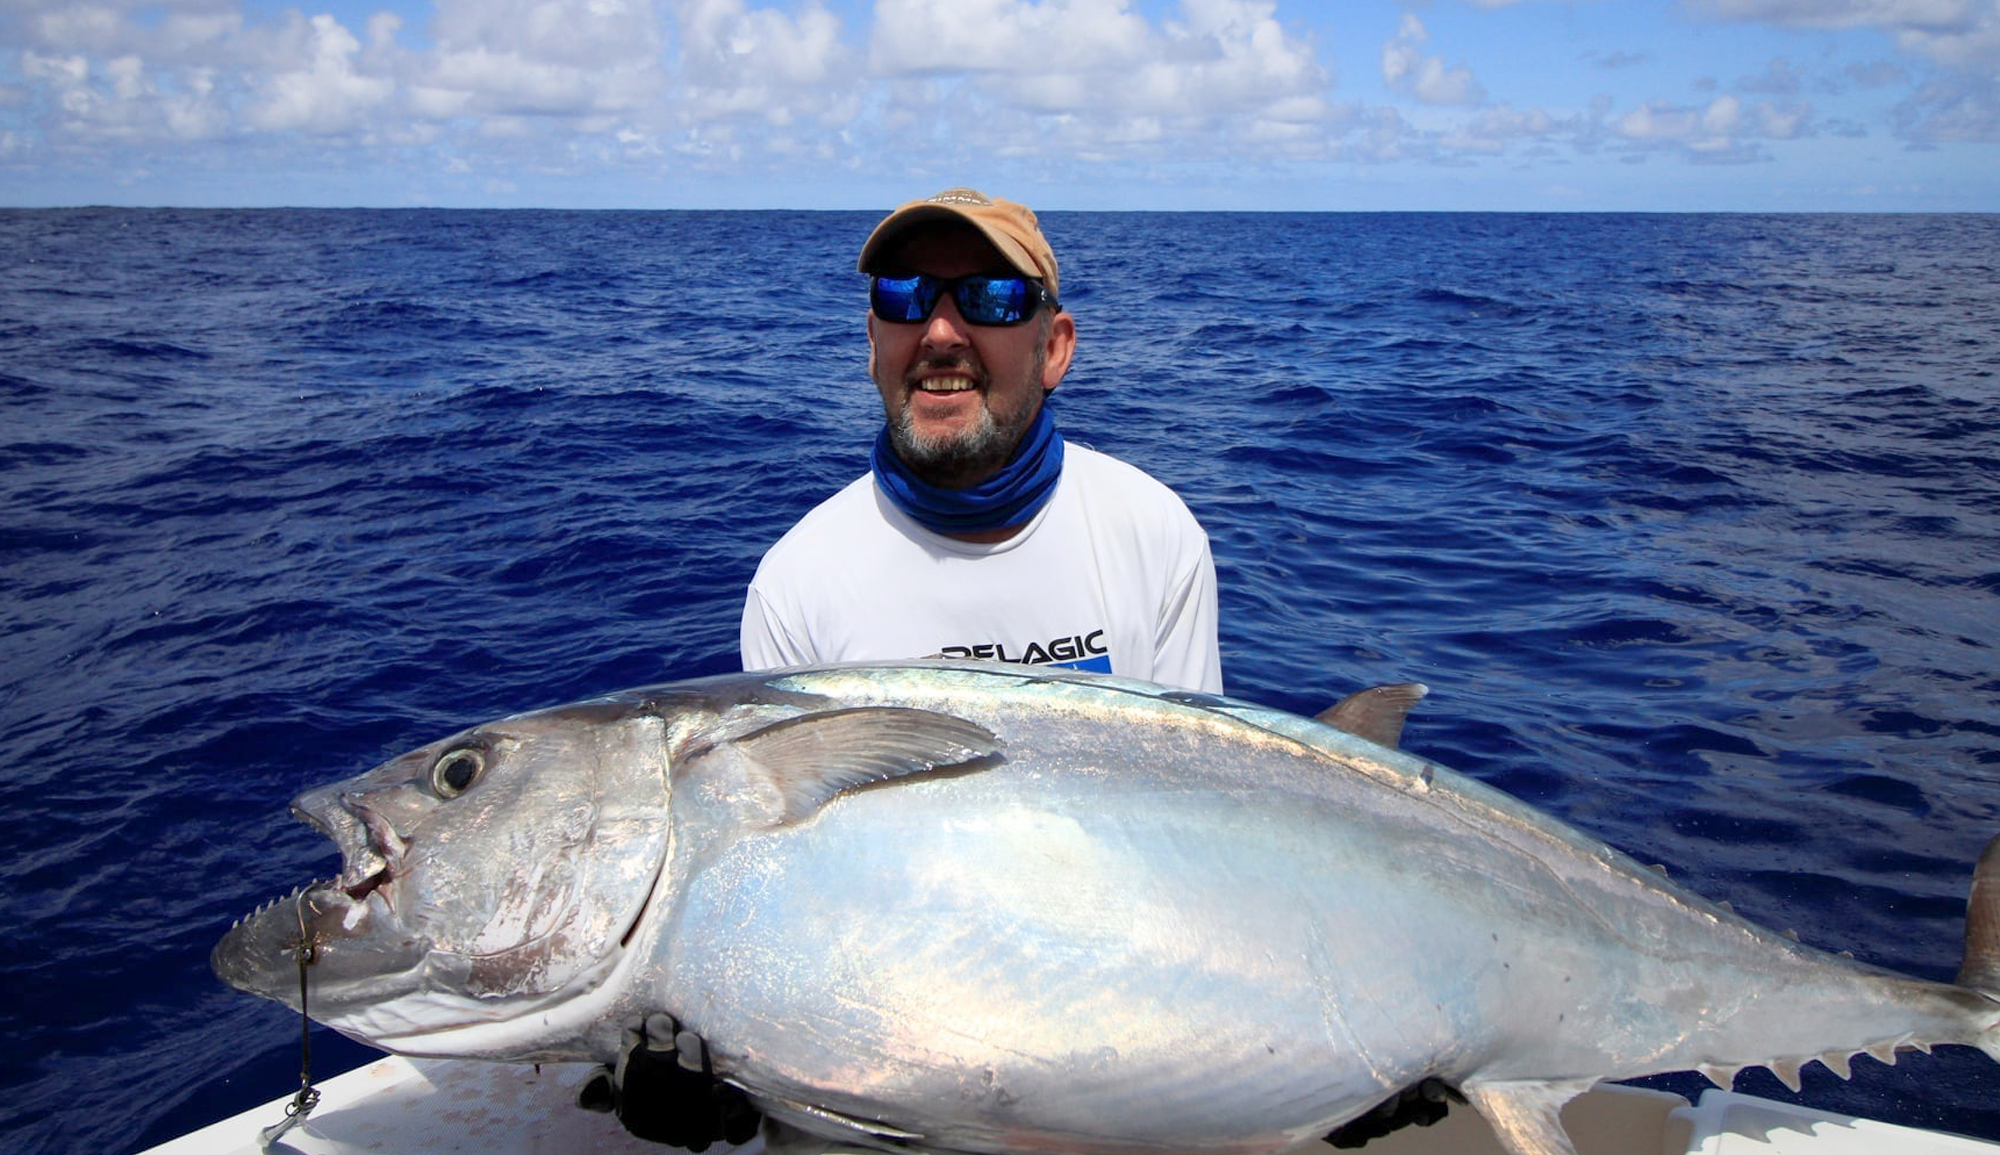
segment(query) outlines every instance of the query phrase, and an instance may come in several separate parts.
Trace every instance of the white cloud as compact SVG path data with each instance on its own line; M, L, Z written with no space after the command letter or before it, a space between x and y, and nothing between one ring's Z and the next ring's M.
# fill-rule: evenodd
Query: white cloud
M868 68L886 81L875 88L866 113L849 126L847 145L865 154L886 156L917 180L957 179L1000 165L1091 167L1169 163L1239 163L1330 155L1328 77L1313 41L1279 22L1275 0L1183 0L1165 17L1149 19L1124 0L974 0L953 6L912 0L877 0L867 46Z
M1354 106L1343 109L1339 154L1344 159L1380 164L1387 164L1410 159L1427 150L1416 131L1397 110L1384 106Z
M1924 55L1949 68L1991 72L2000 61L2000 0L1693 0L1694 9L1719 20L1813 29L1876 28L1895 37L1905 50Z
M1723 95L1700 107L1674 106L1646 103L1616 119L1613 129L1626 144L1641 148L1671 148L1683 151L1690 159L1705 163L1737 163L1770 159L1763 142L1795 139L1807 133L1810 122L1810 106L1780 105L1762 101L1747 102L1735 95Z
M1275 18L1276 3L1253 0L1183 0L1183 20L1166 22L1161 43L1170 69L1185 70L1187 92L1211 109L1215 102L1234 110L1257 111L1282 118L1281 106L1292 105L1296 116L1309 100L1318 116L1318 98L1330 82L1316 60L1312 43L1289 35Z
M330 15L313 16L291 67L275 71L259 85L260 99L249 108L246 121L253 127L268 131L301 130L318 136L367 129L373 114L393 96L396 84L388 77L361 73L355 66L362 44Z
M1074 117L1073 126L1105 125L1109 143L1157 137L1157 118L1191 117L1210 122L1238 114L1282 124L1324 115L1322 96L1329 83L1311 43L1289 34L1275 18L1276 0L1183 0L1176 15L1154 26L1122 0L966 0L948 5L925 0L877 0L868 52L870 70L887 77L926 77L969 74L983 98L1012 109Z
M1585 58L1597 67L1609 71L1636 67L1654 62L1655 57L1652 53L1627 51L1594 51L1585 54Z
M691 0L678 10L680 92L685 103L680 116L686 124L704 123L716 117L752 118L782 127L800 122L845 121L858 113L858 54L843 41L840 20L815 2L790 15L773 9L750 10L742 0Z
M1922 146L1943 141L2000 142L2000 0L1692 0L1694 10L1717 20L1764 24L1797 29L1874 29L1892 38L1903 54L1927 60L1945 73L1927 80L1896 105L1889 117L1899 137ZM1844 75L1849 82L1865 88L1904 82L1907 74L1900 64L1877 62L1871 65L1849 64Z
M45 133L79 146L140 145L204 139L219 135L227 129L227 110L217 97L213 71L196 67L168 77L150 70L142 59L129 53L95 61L83 54L43 55L31 50L19 56L21 75L46 102ZM26 135L9 129L19 141L27 141ZM16 154L28 151L17 144Z
M1439 146L1456 153L1499 155L1518 142L1547 140L1559 131L1573 131L1573 126L1560 123L1546 111L1538 109L1518 110L1503 106L1481 111L1459 126L1439 137Z
M1721 19L1816 28L1840 28L1864 26L1917 26L1937 28L1963 25L1976 19L1980 10L1990 6L1981 0L1695 0L1696 7Z
M1935 80L1922 86L1896 106L1893 113L1901 136L1924 145L1947 142L1970 144L2000 144L2000 76L1982 77L1960 75Z
M818 4L809 4L793 16L771 9L749 10L742 0L693 0L680 10L678 22L682 39L681 58L683 79L718 88L755 78L784 87L821 86L837 80L853 67L852 53L842 44L840 20Z
M130 26L120 13L107 7L94 5L81 5L40 13L26 22L34 31L36 40L44 44L60 44L100 53L115 53L126 47L124 34Z
M418 106L434 115L461 116L488 113L500 115L585 116L627 112L654 100L662 85L660 12L644 0L438 0L431 30L436 46L409 64L411 88L421 91Z
M1780 58L1771 60L1763 73L1743 79L1736 85L1741 91L1766 95L1789 96L1797 95L1804 87L1804 77L1788 60Z
M587 69L604 65L621 66L658 52L661 13L651 0L436 0L431 25L432 35L444 52L480 48L496 55L509 54L547 64Z
M89 60L82 53L63 56L45 56L33 51L22 53L21 64L22 72L28 80L48 83L62 92L87 82L90 71Z
M170 58L179 61L194 54L212 59L242 32L244 23L238 0L166 0L150 3L128 0L123 3L65 3L61 0L12 0L16 23L27 33L31 47L78 51L101 57L135 55L152 59Z
M1836 88L1851 86L1863 89L1876 89L1906 82L1908 78L1908 71L1900 65L1889 61L1849 62L1843 67Z
M1301 0L953 0L616 0L336 0L296 9L229 0L9 0L0 22L12 44L0 59L0 151L13 174L59 163L110 174L195 170L202 159L290 172L402 173L394 189L550 189L544 175L601 188L671 188L691 173L752 185L858 179L871 185L1016 176L1082 189L1109 179L1171 183L1174 172L1203 171L1244 189L1293 162L1507 167L1659 155L1706 162L1777 158L1785 141L1894 132L1917 143L2000 142L2000 0L1685 0L1705 17L1791 30L1761 71L1735 79L1667 34L1635 44L1582 40L1534 78L1533 109L1501 56L1482 57L1481 72L1432 49L1432 31L1415 11L1351 6L1324 17ZM1477 0L1451 14L1450 37L1519 35L1553 5ZM1336 91L1334 53L1364 74L1378 62L1389 98ZM1594 93L1639 80L1674 87L1595 98ZM1817 121L1806 92L1837 107ZM228 141L201 156L188 144Z
M1420 46L1430 38L1426 27L1414 13L1404 13L1396 36L1385 44L1381 56L1384 81L1392 91L1415 98L1425 104L1440 106L1474 106L1484 101L1484 91L1467 67L1446 67L1441 57L1422 55Z
M932 75L944 72L1009 72L1033 75L1089 72L1138 63L1139 45L1152 31L1122 0L956 0L948 5L928 0L876 0L869 50L869 68L877 76Z

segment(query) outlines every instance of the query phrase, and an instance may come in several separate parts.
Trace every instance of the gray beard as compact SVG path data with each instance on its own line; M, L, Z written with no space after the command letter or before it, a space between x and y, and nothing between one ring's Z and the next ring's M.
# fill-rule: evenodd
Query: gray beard
M976 428L957 436L927 437L913 431L907 409L896 414L889 424L891 448L917 474L931 484L953 488L968 487L998 471L1009 460L1027 428L1027 421L1003 428L988 409L982 409Z
M888 416L888 430L892 449L915 474L930 484L947 488L966 488L985 480L1005 466L1032 423L1039 406L1029 405L1023 414L1003 427L988 406L982 406L976 428L957 437L924 437L913 431L906 402L904 408ZM1030 371L1038 379L1046 362L1046 349L1038 345ZM1045 338L1051 321L1045 312L1039 330ZM1039 404L1048 404L1047 391L1043 392Z

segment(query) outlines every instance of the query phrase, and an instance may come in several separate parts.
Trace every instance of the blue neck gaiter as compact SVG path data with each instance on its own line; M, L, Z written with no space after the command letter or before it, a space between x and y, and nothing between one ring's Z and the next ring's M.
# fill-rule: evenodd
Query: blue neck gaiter
M1017 527L1029 521L1051 497L1061 476L1064 444L1045 400L1007 464L995 475L969 488L938 487L916 476L892 448L886 424L877 439L872 456L873 473L878 485L896 507L929 530L945 534Z

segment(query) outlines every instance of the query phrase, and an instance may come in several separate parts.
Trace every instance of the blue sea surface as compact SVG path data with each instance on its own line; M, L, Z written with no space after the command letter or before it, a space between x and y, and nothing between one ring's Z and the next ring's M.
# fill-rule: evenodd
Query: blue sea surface
M298 1021L211 978L207 952L236 916L335 865L329 842L285 814L292 795L482 720L640 684L732 670L742 591L763 549L814 503L863 471L879 408L865 375L862 282L851 266L873 214L66 210L0 213L0 1151L128 1153L297 1087ZM1225 677L1231 694L1308 713L1363 685L1418 679L1431 687L1404 745L1543 807L1768 925L1930 979L1956 972L1968 872L2000 815L2000 216L1273 215L1048 213L1080 348L1055 410L1066 435L1135 462L1178 489L1210 532L1219 569ZM1798 1098L1845 1112L2000 1138L2000 1065L1960 1047L1884 1065L1862 1058L1850 1084L1814 1065ZM319 1030L316 1070L352 1067L371 1052ZM1796 1098L1757 1070L1738 1089Z

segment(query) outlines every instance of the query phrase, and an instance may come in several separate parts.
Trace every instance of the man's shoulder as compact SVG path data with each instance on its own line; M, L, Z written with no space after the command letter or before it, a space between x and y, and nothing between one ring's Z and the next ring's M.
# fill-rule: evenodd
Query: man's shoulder
M822 530L829 526L845 524L858 517L878 519L874 492L875 488L872 474L864 473L813 507L794 524L785 536L790 537L803 531L808 533Z
M1104 452L1077 443L1065 443L1065 471L1073 470L1086 489L1098 489L1111 492L1124 501L1166 504L1185 509L1185 503L1170 487L1137 466Z
M816 505L791 526L766 552L765 561L802 550L819 551L829 540L842 541L851 540L855 534L865 532L869 526L884 524L876 500L872 474L864 474Z

